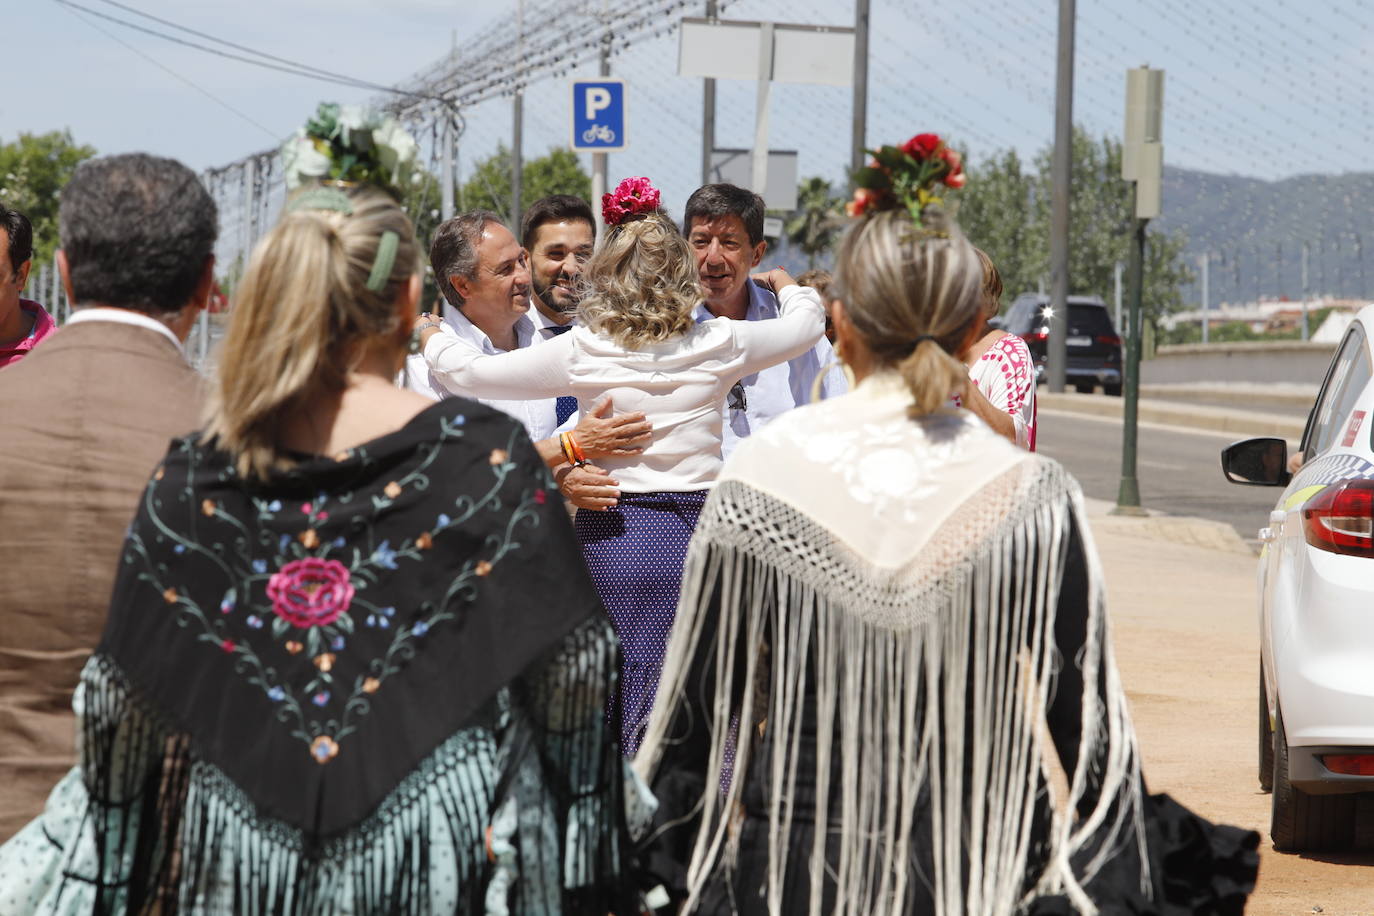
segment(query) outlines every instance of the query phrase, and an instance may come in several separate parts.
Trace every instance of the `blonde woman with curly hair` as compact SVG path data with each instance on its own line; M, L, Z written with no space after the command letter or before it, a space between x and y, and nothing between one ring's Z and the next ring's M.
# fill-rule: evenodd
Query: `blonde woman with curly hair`
M683 560L699 511L722 466L723 402L744 376L792 358L814 346L824 330L824 310L816 291L798 286L781 268L756 277L755 282L779 294L780 317L752 323L719 319L696 323L692 313L702 297L694 256L675 226L657 210L658 194L651 187L646 198L620 198L632 212L613 228L585 269L579 324L570 332L540 346L501 355L475 356L437 336L423 337L431 371L447 376L453 388L482 397L535 398L574 394L583 405L609 394L617 411L643 412L653 426L653 440L639 457L602 461L621 483L618 504L604 511L579 510L574 523L594 582L620 636L624 658L621 691L622 741L626 755L633 755L652 706L666 638L674 618ZM581 461L574 437L564 437L570 462ZM608 223L623 214L607 206Z

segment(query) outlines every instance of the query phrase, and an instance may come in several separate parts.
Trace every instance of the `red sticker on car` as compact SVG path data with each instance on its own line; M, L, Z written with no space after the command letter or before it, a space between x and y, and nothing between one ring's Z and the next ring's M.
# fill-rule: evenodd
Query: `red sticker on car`
M1341 447L1349 447L1353 446L1357 435L1366 415L1366 411L1359 410L1352 413Z

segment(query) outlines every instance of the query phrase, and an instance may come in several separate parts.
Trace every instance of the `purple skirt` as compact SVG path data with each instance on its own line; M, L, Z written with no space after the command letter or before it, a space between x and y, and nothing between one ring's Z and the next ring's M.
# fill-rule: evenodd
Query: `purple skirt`
M617 507L606 511L577 511L574 524L595 587L619 635L623 658L620 692L622 753L632 757L639 745L651 711L668 638L674 621L686 551L708 490L682 492L622 493Z

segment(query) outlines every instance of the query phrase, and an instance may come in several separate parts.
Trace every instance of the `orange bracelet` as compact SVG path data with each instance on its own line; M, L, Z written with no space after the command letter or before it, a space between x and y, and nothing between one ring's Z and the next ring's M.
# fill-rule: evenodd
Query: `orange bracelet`
M573 432L565 432L575 460L574 464L578 466L582 466L588 463L588 459L578 443Z
M571 464L579 467L588 463L586 456L577 443L572 432L564 432L559 435L561 449L566 460Z

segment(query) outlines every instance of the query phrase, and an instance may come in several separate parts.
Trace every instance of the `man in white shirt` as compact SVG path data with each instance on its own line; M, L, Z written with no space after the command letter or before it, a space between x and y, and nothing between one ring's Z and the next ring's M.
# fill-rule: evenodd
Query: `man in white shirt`
M454 335L481 354L495 354L529 346L534 340L535 326L528 314L531 282L527 253L492 211L476 210L458 215L439 226L430 251L431 265L444 298L441 333ZM554 399L527 401L477 399L518 419L535 442L549 438L558 427ZM438 378L429 373L422 357L410 356L406 365L407 387L438 400L461 392L447 390Z
M584 265L593 253L595 233L593 212L587 202L571 195L551 195L537 201L528 208L522 221L521 242L529 253L533 296L530 317L535 321L535 335L547 340L566 332L572 325L580 298L578 283Z
M445 299L441 319L422 319L417 326L436 325L442 334L450 335L477 355L493 355L534 345L544 339L530 315L532 284L528 253L492 211L476 210L457 215L439 226L429 252L431 265ZM589 458L639 454L652 433L642 413L606 417L610 405L602 402L588 410L574 429L580 446ZM521 421L545 461L555 466L562 452L555 434L559 427L557 398L530 400L477 399ZM405 372L407 388L437 399L466 393L448 389L440 378L429 371L422 355L408 357ZM575 492L567 494L579 505Z
M751 270L760 264L768 246L763 236L764 201L757 194L730 184L710 184L697 189L688 200L684 212L684 232L695 254L705 297L695 316L698 322L720 317L752 321L778 317L777 296L750 281ZM722 453L727 459L738 441L757 431L777 415L813 400L813 392L822 399L845 393L848 386L829 342L823 336L815 347L793 359L745 377L727 396Z

